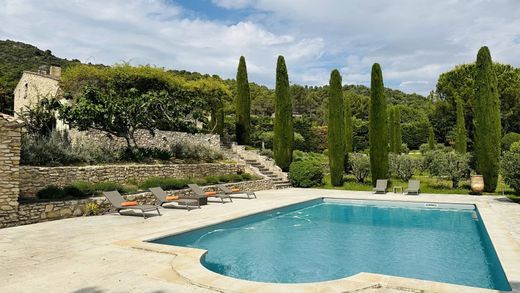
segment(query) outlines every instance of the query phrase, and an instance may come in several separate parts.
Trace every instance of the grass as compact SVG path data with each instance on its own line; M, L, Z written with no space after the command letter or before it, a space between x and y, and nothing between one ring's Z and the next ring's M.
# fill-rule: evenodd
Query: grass
M421 181L421 193L448 194L465 194L469 195L471 191L470 188L470 184L469 180L464 180L459 182L459 188L453 189L451 180L438 179L423 175L418 175L413 178ZM346 190L369 191L373 190L372 189L371 179L367 179L365 183L360 183L355 180L354 176L350 175L345 176L343 186L331 186L330 177L328 174L324 179L325 184L320 188L329 189ZM500 180L497 189L496 193L483 193L483 195L502 195L502 190L504 189L506 195L512 200L516 202L520 202L520 196L513 195L513 191ZM393 186L402 186L404 190L407 188L408 184L399 179L391 179L390 191Z

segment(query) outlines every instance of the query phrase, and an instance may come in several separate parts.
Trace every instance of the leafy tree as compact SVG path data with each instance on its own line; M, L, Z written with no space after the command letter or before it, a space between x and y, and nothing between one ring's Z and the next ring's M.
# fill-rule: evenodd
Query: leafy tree
M475 80L474 120L475 128L475 138L474 142L476 165L476 170L478 174L482 174L484 178L484 190L487 192L493 192L497 186L500 157L501 122L500 117L500 102L497 87L497 78L493 68L490 53L488 47L482 47L478 52L476 65L477 69Z
M411 179L417 170L418 171L420 168L420 164L419 159L413 156L405 154L389 154L389 168L392 175L397 177L404 181L407 181Z
M371 81L371 96L369 114L369 125L370 161L372 180L372 184L375 185L377 179L385 179L388 175L388 118L386 101L384 91L383 78L381 68L379 64L375 63L372 68Z
M328 153L331 177L331 182L333 186L341 186L343 183L343 176L345 152L345 137L344 122L345 124L343 99L341 85L341 76L338 70L333 70L331 73L329 85L330 94L329 99L328 139L329 149Z
M436 143L433 128L430 124L428 131L428 146L430 150L434 150L436 146Z
M432 120L439 138L444 138L455 125L456 121L456 109L457 99L461 99L464 106L468 140L468 148L471 149L471 141L474 135L473 123L474 111L475 87L475 79L477 68L475 63L470 63L457 66L453 69L440 75L437 85L436 91L439 95L440 101L436 101L435 104L442 101L447 104L447 110L442 117L450 124L445 127L440 128L436 121ZM520 106L520 68L515 68L510 65L497 63L493 63L493 68L497 77L497 90L499 95L502 124L505 133L510 132L516 132L520 133Z
M467 137L465 123L465 118L463 108L462 101L459 100L457 103L457 114L456 135L456 139L455 150L459 153L463 154L467 152Z
M470 158L468 154L462 154L452 151L447 152L443 150L437 150L433 151L428 151L425 156L425 165L431 176L440 177L440 178L447 177L452 181L452 188L458 188L460 180L467 177L470 173L469 162Z
M224 134L224 121L225 115L224 102L230 98L231 93L226 84L222 83L220 79L210 77L193 81L190 85L194 90L198 97L203 97L208 106L210 114L210 120L208 124L208 129L211 133L218 134L221 136Z
M365 180L370 174L370 160L368 156L364 154L360 153L353 153L349 155L350 164L352 169L352 173L355 177L357 181L358 182L363 183Z
M30 107L26 107L20 114L19 118L24 122L24 129L26 134L34 136L48 137L56 126L56 112L60 107L60 103L55 99L45 97L41 97L37 104Z
M276 163L282 170L287 171L292 160L293 142L294 137L292 115L292 103L289 91L289 80L286 65L283 56L279 56L277 61L276 80L275 92L276 94L276 105L274 127L274 145L273 149L275 161Z
M510 150L505 152L504 157L502 161L502 172L504 177L504 181L512 188L515 190L515 193L520 195L520 142L516 142L511 145Z
M89 69L85 70L86 75L81 75L82 70L77 68L71 69L70 74L65 71L63 81L65 89L71 90L63 94L71 99L60 110L60 116L71 126L81 130L96 129L115 136L125 138L128 148L132 150L136 148L135 132L139 129L145 129L153 133L158 129L194 132L196 128L196 122L202 119L203 100L192 87L183 80L175 77L161 69L148 66L133 67L125 64L107 68L90 68L86 66L81 66ZM86 85L81 90L66 85L76 85L75 79L82 81Z
M236 114L236 133L237 143L242 145L250 143L250 108L251 106L249 86L245 58L241 55L239 62L236 79L237 81Z
M502 150L504 151L508 151L513 143L520 141L520 135L519 133L511 132L504 135L501 141L502 145Z

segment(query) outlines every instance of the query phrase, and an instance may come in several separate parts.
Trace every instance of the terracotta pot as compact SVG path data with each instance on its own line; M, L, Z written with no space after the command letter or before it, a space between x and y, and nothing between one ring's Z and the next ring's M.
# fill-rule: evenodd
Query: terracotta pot
M472 175L471 178L471 189L473 193L481 194L484 190L484 183L483 176L481 175Z

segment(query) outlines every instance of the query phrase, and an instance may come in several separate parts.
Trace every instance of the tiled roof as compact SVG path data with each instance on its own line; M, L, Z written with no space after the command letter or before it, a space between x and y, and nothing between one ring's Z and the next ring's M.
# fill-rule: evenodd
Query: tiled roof
M23 123L24 122L19 119L9 115L2 113L0 113L0 119L4 121L7 121L12 123L23 124Z

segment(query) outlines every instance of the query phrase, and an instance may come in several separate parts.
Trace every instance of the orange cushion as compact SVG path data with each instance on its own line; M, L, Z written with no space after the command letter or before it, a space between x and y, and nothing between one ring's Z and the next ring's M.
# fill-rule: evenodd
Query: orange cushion
M166 200L169 201L178 200L179 198L180 197L175 195L173 196L166 196Z
M209 191L204 193L206 194L204 195L208 196L212 196L218 194L214 191Z
M239 192L240 190L240 188L232 188L231 191L234 192Z
M122 201L121 206L125 207L126 206L136 206L139 204L135 201L126 201L128 202L123 202Z

